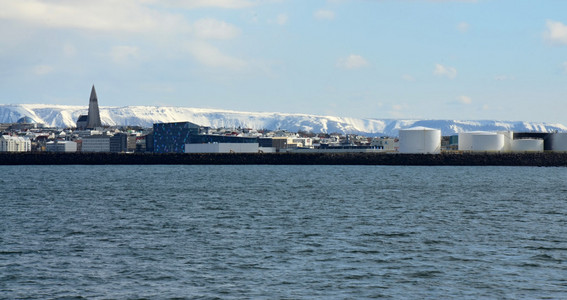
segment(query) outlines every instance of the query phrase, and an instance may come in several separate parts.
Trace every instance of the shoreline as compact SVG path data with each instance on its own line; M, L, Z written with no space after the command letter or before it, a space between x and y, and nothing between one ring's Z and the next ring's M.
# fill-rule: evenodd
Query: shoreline
M83 153L11 152L2 152L0 156L0 165L379 165L434 166L518 166L567 167L567 152L507 153L460 153L420 154L380 153L230 153L196 154L172 153L165 154L145 153Z

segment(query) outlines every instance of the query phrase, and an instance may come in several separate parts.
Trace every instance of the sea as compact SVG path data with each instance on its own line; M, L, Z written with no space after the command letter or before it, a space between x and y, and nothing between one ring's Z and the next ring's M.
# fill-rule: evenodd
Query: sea
M399 299L567 299L567 168L509 167L423 167L393 166L153 165L0 166L0 299Z

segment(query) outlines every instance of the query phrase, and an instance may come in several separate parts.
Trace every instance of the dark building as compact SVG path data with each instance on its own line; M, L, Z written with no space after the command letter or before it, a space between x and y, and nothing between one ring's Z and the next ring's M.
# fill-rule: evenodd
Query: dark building
M258 143L258 138L254 137L241 137L233 136L211 135L191 135L188 143L193 144L219 143Z
M86 128L88 119L88 115L80 115L76 122L76 128L82 130Z
M185 145L186 144L190 143L190 137L193 135L198 135L200 127L199 125L189 122L178 122L174 123L157 123L153 125L153 153L184 153Z
M110 138L110 152L127 152L128 148L128 135L124 133L120 133L116 134Z
M154 133L152 132L145 136L145 152L154 152Z
M200 134L201 132L206 130L206 128L190 122L179 122L175 123L156 123L153 127L153 133L146 136L146 152L163 153L185 153L185 144L228 143L257 143L259 138L253 137L243 137L216 135L210 135ZM153 151L151 148L153 145Z

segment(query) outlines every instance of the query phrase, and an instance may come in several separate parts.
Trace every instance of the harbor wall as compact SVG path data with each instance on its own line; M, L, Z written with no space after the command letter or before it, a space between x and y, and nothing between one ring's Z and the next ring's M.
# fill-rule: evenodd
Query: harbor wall
M110 153L61 153L29 152L19 153L5 152L0 154L0 165L142 165L146 164L159 165L177 164L192 165L245 165L249 164L264 165L398 165L433 166L567 166L567 152L515 153L452 153L430 154L413 154L361 153L221 153L199 154L164 154Z

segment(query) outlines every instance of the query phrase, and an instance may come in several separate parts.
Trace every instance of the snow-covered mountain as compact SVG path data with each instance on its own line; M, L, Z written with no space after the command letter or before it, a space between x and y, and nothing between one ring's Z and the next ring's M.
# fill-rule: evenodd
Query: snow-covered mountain
M152 127L152 123L189 121L204 126L217 127L236 127L273 130L282 129L294 132L302 130L314 132L339 133L353 133L371 136L397 136L400 129L418 126L440 129L444 136L467 131L497 131L510 130L518 132L550 132L554 131L567 132L567 127L562 124L556 124L533 122L519 122L486 120L480 121L434 120L365 119L314 115L259 112L246 112L212 109L177 107L145 106L103 107L99 108L102 123L108 125L122 125ZM88 106L49 105L39 104L12 104L4 105L0 104L0 123L10 123L15 122L22 117L27 116L40 123L50 127L75 127L77 118L82 114L87 114Z

